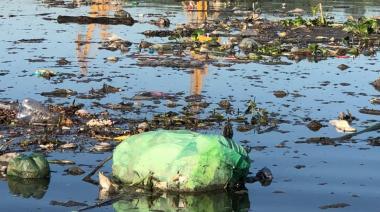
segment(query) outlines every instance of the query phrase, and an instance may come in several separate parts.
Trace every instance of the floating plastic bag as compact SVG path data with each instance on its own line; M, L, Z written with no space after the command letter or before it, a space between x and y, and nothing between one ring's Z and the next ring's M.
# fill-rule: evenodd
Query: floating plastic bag
M192 192L222 189L228 186L232 187L244 181L249 171L250 164L250 160L246 151L242 147L231 140L219 135L204 135L197 133L183 130L177 131L169 131L161 130L132 136L127 139L116 148L113 155L113 175L124 183L131 186L142 186L148 189L155 189L171 191Z
M9 176L13 176L23 178L46 178L50 177L50 170L48 162L44 156L45 155L43 155L39 153L33 153L29 156L24 155L20 155L10 161L8 165L7 171L7 175Z

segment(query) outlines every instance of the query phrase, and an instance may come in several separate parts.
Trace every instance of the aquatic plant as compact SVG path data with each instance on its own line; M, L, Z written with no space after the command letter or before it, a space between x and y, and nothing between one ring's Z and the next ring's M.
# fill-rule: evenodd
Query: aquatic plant
M315 18L314 20L318 26L323 26L327 25L327 22L325 17L323 13L323 10L322 3L319 3L319 4L311 8L313 16L316 16L319 12L319 16L316 20Z
M198 41L199 37L200 36L205 34L205 33L204 29L199 28L199 29L194 30L191 36L192 40L194 41Z
M257 53L259 53L261 55L273 56L277 56L281 55L282 51L281 48L281 44L279 42L275 42L272 44L263 45L259 47L258 48Z
M367 37L371 34L377 32L378 32L378 28L379 28L377 20L370 18L362 17L358 19L349 18L344 24L344 26L343 30L349 32L350 32L358 36L366 38Z
M305 19L300 16L298 16L294 19L288 19L282 20L281 19L280 24L286 27L299 27L303 25L306 26L310 27L317 26L327 26L328 24L325 17L319 18L321 17L319 17L312 19Z
M322 48L317 44L309 44L308 48L313 56L320 57L326 56L328 52L327 49L323 48Z
M300 16L298 16L294 19L289 19L281 20L280 22L283 26L290 27L298 27L302 25L307 25L307 21Z
M298 16L294 19L290 19L282 20L280 23L285 26L288 27L298 27L304 25L309 27L316 26L326 26L330 23L328 23L325 16L323 12L323 8L321 3L319 3L319 4L311 8L313 17L314 16L318 16L316 15L319 14L319 16L312 19L305 19L300 16Z

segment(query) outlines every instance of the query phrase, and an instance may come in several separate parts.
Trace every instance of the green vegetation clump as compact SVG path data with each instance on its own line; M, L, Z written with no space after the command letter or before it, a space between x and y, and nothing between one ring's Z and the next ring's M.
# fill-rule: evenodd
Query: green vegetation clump
M280 23L281 24L286 27L299 27L303 25L308 27L319 26L328 26L329 22L328 23L324 17L322 19L318 17L319 18L309 19L305 19L300 16L299 16L294 19L289 19L281 20Z
M348 21L344 23L344 31L350 32L358 36L364 37L368 37L369 35L373 33L377 33L379 29L379 26L377 20L370 18L362 17L358 19L354 19L352 18L348 20Z
M306 26L310 27L317 26L327 26L330 24L326 19L323 12L322 4L321 3L311 8L312 14L313 16L317 16L317 17L316 17L312 19L304 19L300 16L298 16L294 19L290 19L282 20L280 23L285 26L288 27L298 27L303 25ZM317 15L318 14L319 14L318 16Z

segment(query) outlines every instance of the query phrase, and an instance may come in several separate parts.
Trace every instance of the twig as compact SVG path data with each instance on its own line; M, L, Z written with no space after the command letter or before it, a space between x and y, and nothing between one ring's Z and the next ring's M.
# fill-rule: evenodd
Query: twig
M112 159L112 155L111 155L105 159L98 164L93 171L92 171L81 180L94 184L97 184L96 181L95 181L91 178L100 168L104 166L104 164L108 162L108 161Z
M365 129L354 133L348 134L338 137L333 138L327 137L320 137L310 138L305 141L296 142L299 143L319 143L325 145L334 145L337 143L335 142L344 143L346 139L347 140L348 140L355 136L369 132L380 130L380 123L378 123Z
M8 141L3 144L0 148L0 152L4 151L6 148L7 147L15 140L13 139L12 139Z
M340 137L333 138L330 140L335 141L342 141L350 139L353 137L358 135L361 134L368 132L380 130L380 123L376 124L372 126L358 132L353 133L345 135Z
M114 202L120 199L121 197L119 194L118 196L110 198L110 199L102 201L93 205L92 205L79 209L78 212L87 210L95 208L97 208L112 204Z

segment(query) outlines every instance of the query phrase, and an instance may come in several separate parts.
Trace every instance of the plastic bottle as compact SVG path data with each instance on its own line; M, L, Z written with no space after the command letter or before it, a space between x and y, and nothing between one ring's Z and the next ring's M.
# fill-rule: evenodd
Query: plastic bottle
M20 121L25 122L31 124L52 125L57 125L59 122L59 118L60 120L59 114L50 112L47 107L46 108L43 104L36 100L29 98L25 98L19 105L17 116L17 117Z

